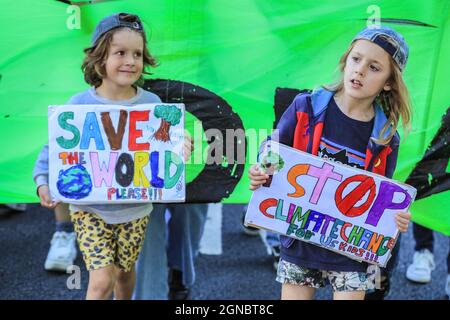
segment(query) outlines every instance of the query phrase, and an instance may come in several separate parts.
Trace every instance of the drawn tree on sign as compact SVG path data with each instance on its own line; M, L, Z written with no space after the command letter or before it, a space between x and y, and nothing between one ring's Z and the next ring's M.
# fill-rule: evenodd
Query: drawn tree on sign
M179 124L182 114L180 109L173 105L169 106L157 106L154 113L157 118L161 118L161 124L158 130L155 132L154 137L157 140L165 142L170 141L170 133L169 135L170 126Z

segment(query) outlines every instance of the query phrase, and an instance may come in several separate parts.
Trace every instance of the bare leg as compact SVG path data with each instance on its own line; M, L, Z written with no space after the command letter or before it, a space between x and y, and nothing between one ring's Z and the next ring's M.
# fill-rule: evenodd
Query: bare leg
M116 273L114 265L108 265L108 266L95 270L89 271L89 281L87 293L86 300L106 300L110 298L112 294L116 280Z
M313 300L315 295L315 288L308 287L306 286L302 286L291 284L283 284L282 286L281 299L284 300Z
M336 300L364 300L365 295L365 291L361 290L362 291L354 291L340 292L334 291L333 294L333 299Z
M116 300L131 300L136 280L136 276L135 267L133 266L130 272L126 272L117 268L117 281L114 288L114 296Z
M66 222L64 221L70 222L70 218L69 205L65 203L60 203L55 207L54 212L55 210L55 220L59 222Z

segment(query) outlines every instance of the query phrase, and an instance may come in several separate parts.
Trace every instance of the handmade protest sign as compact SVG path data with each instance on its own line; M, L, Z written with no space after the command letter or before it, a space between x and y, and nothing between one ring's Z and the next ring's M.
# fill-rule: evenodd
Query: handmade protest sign
M132 106L108 105L75 105L49 106L49 176L50 190L54 198L69 203L126 203L149 202L179 202L185 200L185 166L183 156L184 132L184 104L164 104L158 103Z
M260 166L270 177L264 185L253 193L248 208L245 220L246 224L266 229L328 249L359 261L363 261L385 267L390 257L399 232L396 226L394 216L399 212L408 210L416 195L416 189L408 185L391 180L379 175L331 161L270 141L264 147L260 157Z

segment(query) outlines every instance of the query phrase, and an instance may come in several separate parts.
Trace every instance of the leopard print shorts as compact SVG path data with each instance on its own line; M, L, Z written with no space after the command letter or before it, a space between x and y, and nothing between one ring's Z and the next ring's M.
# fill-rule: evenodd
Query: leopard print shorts
M77 241L85 263L88 270L94 270L114 264L124 271L129 273L136 262L144 240L146 228L149 220L148 216L125 223L117 224L107 224L98 216L92 213L78 211L76 212L71 212L71 217L77 236Z

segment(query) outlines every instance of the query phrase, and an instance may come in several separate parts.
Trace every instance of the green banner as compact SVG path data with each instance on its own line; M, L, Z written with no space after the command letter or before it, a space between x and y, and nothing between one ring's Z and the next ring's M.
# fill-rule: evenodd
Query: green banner
M413 105L413 131L405 138L403 134L395 180L404 181L423 154L439 127L441 117L450 104L450 93L447 76L450 72L450 0L358 1L281 1L259 0L230 1L220 0L181 0L73 1L29 0L13 1L2 1L0 14L0 129L2 134L0 160L0 203L36 202L35 186L32 180L32 169L39 150L47 139L47 105L65 104L70 96L87 88L80 68L83 57L83 48L89 46L92 32L96 24L105 16L122 11L138 14L144 22L151 52L157 57L160 66L153 70L152 79L170 79L198 86L223 99L240 119L246 131L271 130L275 116L273 107L276 87L310 89L336 80L338 59L346 49L354 35L368 24L379 22L394 28L404 35L410 47L410 57L404 76L412 97ZM450 207L449 191L417 201L413 208L413 220L450 235L450 215L443 209ZM247 171L253 146L247 141L247 163L230 194L223 198L223 203L247 203L249 198ZM189 165L188 180L194 180L202 169L202 165ZM193 128L198 115L187 116L187 128ZM235 165L225 161L223 167Z

